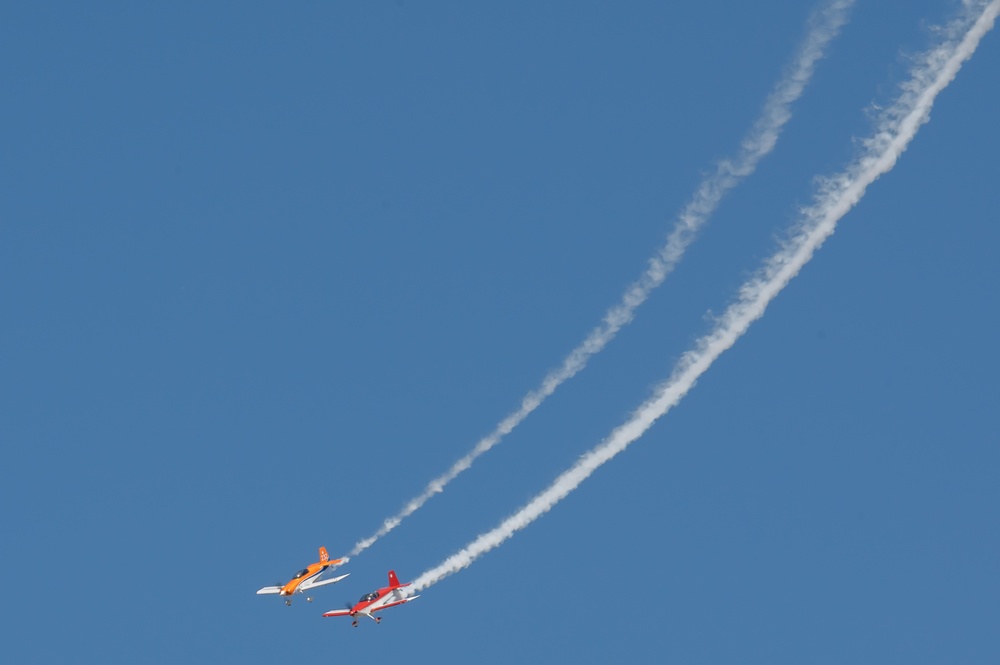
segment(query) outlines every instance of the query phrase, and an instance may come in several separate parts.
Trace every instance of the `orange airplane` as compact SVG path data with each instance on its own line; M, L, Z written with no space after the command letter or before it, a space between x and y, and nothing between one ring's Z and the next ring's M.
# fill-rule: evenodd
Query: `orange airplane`
M282 596L288 596L285 601L285 605L291 605L291 595L297 592L301 593L321 586L335 583L347 577L350 573L320 581L320 578L324 572L346 562L347 558L331 560L325 547L319 547L319 554L320 561L312 564L296 573L291 580L284 585L267 586L258 590L256 595L276 594ZM312 602L313 598L309 596L306 601Z

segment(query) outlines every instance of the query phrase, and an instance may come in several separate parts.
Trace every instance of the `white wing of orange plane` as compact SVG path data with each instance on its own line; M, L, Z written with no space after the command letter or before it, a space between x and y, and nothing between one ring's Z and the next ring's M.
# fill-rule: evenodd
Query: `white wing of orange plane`
M296 573L291 580L284 585L266 586L255 592L259 595L274 594L288 597L285 601L286 606L291 604L291 595L297 592L301 593L322 586L335 583L347 577L350 573L323 580L320 579L323 573L346 562L347 558L330 560L325 547L319 547L319 561ZM306 601L313 602L311 595Z
M410 585L408 584L400 584L395 572L391 570L388 574L389 586L362 596L358 603L347 609L329 611L323 614L324 617L341 616L349 616L353 619L352 626L357 627L358 623L357 619L358 615L366 616L372 619L378 624L382 619L372 615L389 607L400 605L420 597L416 595L407 597L399 589Z

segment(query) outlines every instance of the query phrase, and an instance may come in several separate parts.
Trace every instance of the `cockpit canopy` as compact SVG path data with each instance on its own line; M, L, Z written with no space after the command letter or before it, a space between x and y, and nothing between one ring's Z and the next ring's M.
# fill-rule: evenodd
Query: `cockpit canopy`
M377 599L381 596L377 590L373 592L363 595L359 601L360 602L365 602L372 601Z
M309 572L308 567L307 569L303 569L296 573L293 577L293 579L299 579L308 574Z

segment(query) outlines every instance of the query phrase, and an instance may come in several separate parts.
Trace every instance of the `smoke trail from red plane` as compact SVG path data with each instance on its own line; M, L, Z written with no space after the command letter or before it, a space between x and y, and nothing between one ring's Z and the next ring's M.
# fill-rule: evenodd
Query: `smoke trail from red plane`
M769 303L795 276L836 228L837 222L861 200L868 186L883 174L891 170L921 126L927 122L936 96L952 81L964 62L971 56L1000 13L1000 0L965 0L962 15L941 30L941 43L918 58L897 100L880 114L874 134L862 142L862 154L841 173L822 181L812 205L801 211L801 216L778 251L741 287L737 299L729 306L712 331L703 337L679 360L670 378L625 422L525 506L437 566L421 574L411 586L414 594L471 565L479 556L495 548L551 509L601 466L628 447L683 398L699 378L725 350L729 349L757 318L761 317Z

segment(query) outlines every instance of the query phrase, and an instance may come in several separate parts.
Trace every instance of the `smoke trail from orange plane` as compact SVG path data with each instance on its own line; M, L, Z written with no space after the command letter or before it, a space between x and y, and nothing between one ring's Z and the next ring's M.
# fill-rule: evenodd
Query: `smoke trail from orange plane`
M349 554L355 557L387 534L469 467L480 456L495 446L537 408L563 383L584 369L591 357L601 351L634 316L636 310L673 270L726 193L754 171L761 159L773 150L782 129L791 116L790 106L800 97L830 42L839 34L854 0L830 0L810 17L808 33L792 62L767 99L761 115L743 141L736 158L719 162L715 171L704 179L680 215L664 246L651 258L644 274L627 289L619 303L607 311L601 323L564 360L561 366L547 375L539 386L524 397L520 407L505 418L467 454L452 465L446 472L429 482L422 492L411 500L395 515L385 520L382 527L369 537L358 542Z
M515 514L415 580L411 589L416 593L471 565L479 556L495 548L551 509L601 466L628 447L683 398L699 378L725 350L729 349L757 318L763 315L767 306L812 257L814 253L834 231L838 221L860 201L869 185L892 168L922 125L927 122L936 96L952 81L963 63L971 56L1000 13L1000 0L966 0L963 15L944 28L942 42L919 58L898 99L878 117L875 133L862 143L862 154L842 173L822 181L812 205L804 210L779 250L741 287L737 299L729 306L712 331L680 358L670 378L624 423Z

